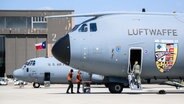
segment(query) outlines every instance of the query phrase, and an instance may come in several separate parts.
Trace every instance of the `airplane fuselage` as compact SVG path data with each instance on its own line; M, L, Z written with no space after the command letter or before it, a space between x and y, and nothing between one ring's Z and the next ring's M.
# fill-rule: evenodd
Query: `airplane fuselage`
M102 16L95 18L83 23L74 31L67 33L70 34L64 37L68 37L70 42L70 52L69 62L64 63L68 64L73 67L79 68L82 70L107 76L111 76L126 77L130 68L132 68L134 61L138 60L142 70L141 77L146 78L184 78L184 69L183 71L184 64L181 63L184 62L184 54L183 56L184 48L184 43L183 39L184 29L184 20L182 14L149 14L143 13L138 14L122 14ZM90 32L91 24L94 24L95 23L97 28L95 32ZM88 31L79 31L85 23L88 27ZM59 57L55 57L62 61ZM129 59L134 58L135 59Z
M64 84L68 83L67 78L67 76L70 70L72 69L74 70L73 77L73 81L75 84L76 78L76 77L78 70L74 68L70 67L66 65L65 65L57 60L53 57L46 58L44 57L40 57L38 58L34 58L29 60L23 65L21 69L18 69L14 71L14 77L18 79L18 80L22 80L28 82L32 82L42 84L44 84L44 81L50 81L51 84ZM81 72L81 76L84 82L85 81L91 81L94 83L100 83L103 81L103 77L99 75L96 75L92 74L82 71Z
M183 56L184 48L184 43L183 39L184 29L184 15L176 13L165 14L161 13L101 13L103 14L75 15L72 17L89 16L94 16L94 17L80 24L75 26L67 35L57 41L53 47L52 52L55 57L62 62L75 68L79 68L85 71L102 75L104 75L108 81L108 88L111 93L120 93L124 87L129 85L131 89L141 89L141 84L138 77L135 79L136 74L132 72L134 68L134 63L138 63L140 72L140 77L143 79L147 79L148 83L152 79L184 79L184 63L184 54Z

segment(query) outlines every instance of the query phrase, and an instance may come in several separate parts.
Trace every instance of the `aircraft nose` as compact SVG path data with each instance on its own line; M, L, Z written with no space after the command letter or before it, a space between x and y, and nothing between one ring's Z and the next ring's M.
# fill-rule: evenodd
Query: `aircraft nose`
M19 79L24 77L23 73L24 75L24 73L22 69L16 69L13 73L14 78L15 78Z
M55 58L67 65L71 64L70 63L70 39L68 33L67 35L59 39L55 44L52 49L52 53Z

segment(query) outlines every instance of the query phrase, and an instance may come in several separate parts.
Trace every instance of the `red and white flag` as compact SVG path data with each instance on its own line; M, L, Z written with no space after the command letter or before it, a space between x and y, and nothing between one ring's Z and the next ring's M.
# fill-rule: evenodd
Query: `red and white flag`
M43 42L35 44L35 46L36 50L39 50L46 49L46 41Z

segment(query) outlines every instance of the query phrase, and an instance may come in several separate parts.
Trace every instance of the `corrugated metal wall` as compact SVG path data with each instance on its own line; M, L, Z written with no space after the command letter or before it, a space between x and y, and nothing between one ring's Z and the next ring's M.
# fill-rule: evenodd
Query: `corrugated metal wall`
M10 35L6 35L5 42L5 53L6 51L5 57L6 75L12 75L14 70L21 67L26 61L27 60L31 58L40 57L45 57L46 55L46 49L38 51L36 51L35 46L36 43L40 43L41 42L46 41L47 34L35 35L30 35L21 34L23 35L16 34Z

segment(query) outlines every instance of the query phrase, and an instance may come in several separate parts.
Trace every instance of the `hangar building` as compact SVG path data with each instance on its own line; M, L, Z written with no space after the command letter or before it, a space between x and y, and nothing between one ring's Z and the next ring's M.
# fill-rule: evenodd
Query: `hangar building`
M12 75L14 70L21 67L28 59L38 57L45 57L52 56L51 51L50 51L54 42L59 38L65 35L72 27L72 22L73 22L71 18L44 18L44 16L55 15L62 15L71 14L75 11L73 10L0 10L0 77L5 77L3 76L12 77ZM46 49L40 50L36 50L35 45L35 44L46 41L47 45Z

